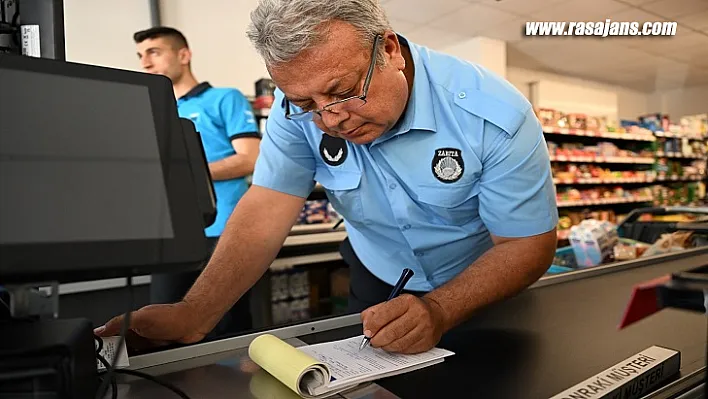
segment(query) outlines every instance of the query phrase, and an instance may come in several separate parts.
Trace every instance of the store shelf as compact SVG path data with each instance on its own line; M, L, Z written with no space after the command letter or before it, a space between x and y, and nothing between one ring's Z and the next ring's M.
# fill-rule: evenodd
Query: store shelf
M290 269L297 266L310 265L315 265L320 263L336 261L342 259L340 252L328 252L324 253L316 254L275 259L270 266L270 271L280 271Z
M547 134L565 135L574 136L592 137L623 140L636 141L656 141L656 137L651 134L618 133L612 132L602 132L578 129L560 128L549 126L543 126L543 132Z
M700 134L692 134L665 132L661 131L657 131L654 133L656 137L677 138L685 138L693 140L706 140L708 137L701 136Z
M666 182L675 181L679 182L694 181L700 181L704 179L704 176L698 175L694 176L679 176L657 177L654 181L661 182Z
M678 182L691 181L698 181L702 180L702 176L698 175L696 176L677 176L650 178L625 178L613 179L591 178L580 178L571 180L554 178L554 184L561 185L559 184L570 185L595 184L644 184L642 183L650 184L656 182L661 182L674 181Z
M701 160L706 159L706 155L687 155L677 152L669 152L657 151L656 156L662 158L660 157L671 158L679 158L696 159Z
M284 243L284 247L319 244L334 243L343 241L347 236L346 231L333 231L331 232L319 233L296 235L292 235L287 237Z
M656 160L652 157L613 157L591 156L555 156L551 155L549 160L557 162L574 162L597 163L615 163L638 164L654 164Z
M333 222L331 223L323 223L311 224L295 225L291 230L291 236L298 235L318 233L323 233L335 231L342 231L345 229L344 224L339 224L336 230L332 230L337 223Z
M564 184L568 185L573 184L611 184L634 183L651 183L655 181L654 179L627 178L613 179L589 178L582 178L571 180L554 178L554 184Z
M565 207L591 206L604 205L617 204L630 203L634 203L649 202L653 201L653 197L638 197L634 198L606 198L594 200L561 201L557 203L558 208Z

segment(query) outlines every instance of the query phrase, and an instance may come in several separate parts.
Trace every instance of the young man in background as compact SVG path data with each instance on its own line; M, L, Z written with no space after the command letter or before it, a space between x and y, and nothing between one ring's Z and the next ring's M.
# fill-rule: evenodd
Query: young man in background
M206 81L198 82L191 69L192 54L185 37L180 31L169 27L154 27L134 34L138 57L145 72L167 76L172 82L179 115L192 121L202 140L216 196L217 212L215 222L204 230L210 242L210 247L214 247L238 201L245 193L248 187L245 177L252 173L259 153L260 135L249 102L239 90L231 88L214 88ZM171 303L181 300L199 275L200 271L153 275L151 287L151 303ZM211 335L216 336L251 329L251 321L249 295L245 295L223 318Z

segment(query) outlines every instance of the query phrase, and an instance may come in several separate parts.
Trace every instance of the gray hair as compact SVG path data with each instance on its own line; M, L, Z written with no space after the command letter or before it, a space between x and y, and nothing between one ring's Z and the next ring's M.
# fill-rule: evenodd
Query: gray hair
M260 0L258 6L251 13L251 22L247 35L265 62L267 66L273 66L290 61L302 52L320 43L324 38L323 24L337 20L351 24L361 34L363 46L372 46L376 35L392 29L385 13L378 0ZM379 62L383 61L383 54L379 53Z

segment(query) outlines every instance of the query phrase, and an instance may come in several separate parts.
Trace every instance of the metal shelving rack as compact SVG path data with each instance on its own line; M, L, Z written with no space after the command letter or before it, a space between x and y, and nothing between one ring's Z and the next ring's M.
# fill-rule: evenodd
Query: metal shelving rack
M657 149L656 155L657 159L663 159L681 162L682 165L697 160L708 160L708 149L706 146L706 140L708 136L703 135L699 132L690 132L686 134L667 132L658 130L653 133L657 138L657 140L665 138L672 139L685 139L689 141L697 141L703 143L703 154L685 154L680 151L666 151L663 149ZM680 182L703 182L705 185L705 181L708 176L705 165L704 166L702 172L695 175L687 176L668 175L662 180L670 185ZM682 205L701 205L705 198L698 198L697 202L693 204L679 204Z
M660 149L656 150L656 142L661 138L682 138L688 135L668 133L662 131L639 133L622 133L544 126L543 131L547 141L561 143L576 142L584 144L589 144L605 141L611 142L621 149L625 143L644 143L653 148L654 156L622 157L615 157L578 155L550 155L551 163L588 164L599 164L614 165L611 170L625 170L629 169L646 170L650 166L653 170L659 159L666 158L684 163L699 159L705 159L706 154L694 155L686 155L680 152L666 152ZM663 183L689 183L702 181L706 179L705 167L701 174L680 176L676 175L657 176L646 176L618 178L586 177L561 178L554 176L554 182L559 190L571 186L576 187L580 190L605 185L618 185L623 188L632 189L654 186ZM655 202L653 195L641 195L632 197L616 198L615 197L559 201L558 206L561 211L571 208L589 208L595 210L602 210L609 207L620 211ZM706 140L698 134L686 137L691 140ZM559 233L559 240L565 240L564 230Z
M656 139L653 134L645 133L623 133L543 126L544 135L547 142L562 143L577 143L587 145L593 145L600 142L611 142L621 149L629 145L645 148L651 145ZM587 164L599 166L615 171L634 170L646 170L654 165L656 161L655 156L608 156L586 155L559 155L551 154L550 159L553 164L572 164L583 165ZM628 211L635 207L652 202L653 198L649 195L640 195L629 197L603 197L590 199L570 200L559 200L557 205L561 213L576 210L595 210L602 211L609 208ZM554 182L558 191L573 187L579 190L586 190L594 187L609 186L619 186L630 189L637 189L655 184L655 179L642 176L634 178L602 177L580 177L566 178L554 176ZM567 231L559 231L559 240L565 241Z

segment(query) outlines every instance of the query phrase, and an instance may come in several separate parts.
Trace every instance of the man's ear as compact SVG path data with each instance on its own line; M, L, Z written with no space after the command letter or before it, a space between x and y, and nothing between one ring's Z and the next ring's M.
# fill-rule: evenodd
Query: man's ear
M185 47L185 48L180 49L178 52L178 58L181 64L184 65L189 65L191 61L192 55L191 51L190 49Z
M405 59L402 52L402 48L397 36L395 32L391 31L387 31L383 36L384 50L389 63L396 68L401 71L405 69Z

